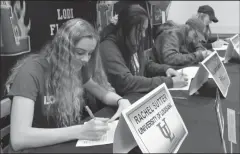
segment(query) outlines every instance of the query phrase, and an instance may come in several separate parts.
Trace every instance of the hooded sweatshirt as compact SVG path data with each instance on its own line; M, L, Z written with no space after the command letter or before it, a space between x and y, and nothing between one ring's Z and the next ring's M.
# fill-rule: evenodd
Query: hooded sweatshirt
M173 82L171 77L167 77L159 76L165 74L166 70L171 67L167 65L161 65L157 64L157 65L149 63L149 61L145 53L139 55L140 71L139 75L134 75L130 68L131 67L129 61L126 59L132 55L126 56L127 50L120 46L117 41L116 36L112 34L108 36L101 42L100 46L100 50L101 56L106 73L109 81L119 95L123 96L130 93L145 93L149 92L163 83L167 83L166 84L168 88L173 88Z

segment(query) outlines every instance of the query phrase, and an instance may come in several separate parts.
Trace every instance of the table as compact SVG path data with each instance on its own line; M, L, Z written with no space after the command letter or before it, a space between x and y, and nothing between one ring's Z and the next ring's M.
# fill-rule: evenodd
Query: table
M179 153L223 153L223 148L221 142L218 125L217 118L215 110L215 97L192 96L188 96L186 100L174 100L175 104L189 132L187 137L179 150ZM240 64L235 64L229 63L225 65L230 78L231 82L228 94L226 99L222 99L223 111L225 123L225 129L224 136L226 144L227 152L230 152L230 146L228 141L227 126L227 107L235 110L237 114L236 116L237 132L237 139L238 145L233 145L233 152L240 152L240 130L240 111L240 102L239 104L240 96ZM31 150L31 153L112 153L112 144L99 146L87 147L75 147L77 141L73 141L69 142L55 145L38 148ZM115 110L109 107L105 107L94 115L98 116L105 117L110 117L114 114ZM132 103L140 98L146 94L139 93L132 93L123 97L129 99ZM135 152L140 150L135 148Z

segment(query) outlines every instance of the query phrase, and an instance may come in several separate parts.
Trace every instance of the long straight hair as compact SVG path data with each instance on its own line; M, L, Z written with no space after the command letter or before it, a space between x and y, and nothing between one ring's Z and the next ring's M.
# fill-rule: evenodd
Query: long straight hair
M144 22L144 21L149 19L146 10L139 5L137 4L133 4L135 5L130 5L126 7L121 10L118 16L118 20L116 25L110 24L104 28L102 32L101 33L101 41L104 41L110 34L116 35L116 39L118 47L119 47L124 59L126 63L130 68L131 71L131 58L134 53L137 52L139 56L139 61L143 61L142 60L143 56L143 51L144 47L143 38L141 30L143 26ZM137 44L137 51L135 51L128 46L126 42L130 40L130 35L131 31L135 26L135 37ZM141 62L140 63L140 67L142 67Z

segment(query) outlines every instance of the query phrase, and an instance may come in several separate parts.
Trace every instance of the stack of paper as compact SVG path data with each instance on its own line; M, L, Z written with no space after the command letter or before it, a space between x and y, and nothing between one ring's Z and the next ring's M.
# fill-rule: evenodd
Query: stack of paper
M111 123L109 123L109 125L110 129L107 131L105 135L104 134L100 140L78 140L76 146L77 147L82 146L80 147L92 146L101 145L108 144L112 144L114 140L114 134L119 120L117 120Z
M212 48L217 51L220 50L227 50L228 45L223 45L222 47L218 48Z

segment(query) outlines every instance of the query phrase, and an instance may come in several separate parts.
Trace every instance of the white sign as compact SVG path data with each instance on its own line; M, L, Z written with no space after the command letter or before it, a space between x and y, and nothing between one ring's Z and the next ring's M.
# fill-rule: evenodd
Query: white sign
M179 149L184 140L187 136L188 132L184 123L180 115L177 110L170 94L165 84L162 84L146 95L137 101L132 105L128 108L124 110L115 134L114 141L113 152L116 153L128 152L133 145L134 140L138 145L143 153L176 153ZM122 134L116 132L125 132L121 130L129 131ZM120 142L119 139L126 139ZM125 145L127 146L127 150L125 149Z
M216 108L215 108L216 110L218 122L219 127L220 131L221 140L224 151L224 153L227 153L225 141L224 136L224 127L225 129L224 118L222 104L219 92L219 91L217 88L216 95Z
M239 34L234 35L231 39L230 37L230 41L225 54L225 61L223 62L228 62L231 58L240 59L240 55L239 46L240 43L239 38Z
M193 95L195 93L201 88L204 83L208 81L209 72L208 74L208 72L200 62L200 66L195 76L192 80L190 84L189 95Z
M227 72L224 65L223 64L219 57L218 53L215 51L206 58L202 63L202 64L208 72L212 75L213 79L217 85L221 92L224 97L226 98L230 84L230 80Z
M205 59L200 63L200 66L197 73L196 74L191 83L189 93L191 95L195 93L204 83L208 81L208 77L211 76L220 90L223 96L226 98L230 84L230 80L227 72L217 52L215 51L212 53Z
M237 144L236 137L236 121L235 114L235 110L234 110L227 108L227 113L228 129L228 137L229 141L234 143Z

